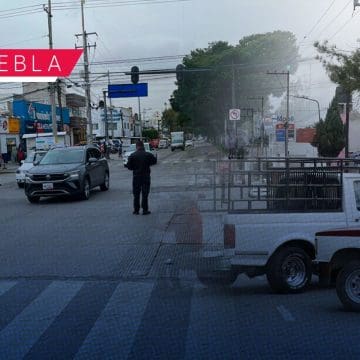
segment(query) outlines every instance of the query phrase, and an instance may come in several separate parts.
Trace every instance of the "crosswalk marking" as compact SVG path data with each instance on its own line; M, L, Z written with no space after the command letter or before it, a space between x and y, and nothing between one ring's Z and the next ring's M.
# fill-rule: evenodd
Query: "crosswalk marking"
M1 357L8 360L23 358L29 350L53 321L80 289L83 283L79 282L68 283L56 281L52 283L5 328L0 333L0 341ZM1 288L4 286L1 283Z
M154 285L151 283L121 283L116 289L109 301L107 305L87 337L76 356L75 359L88 359L94 356L98 352L99 356L104 359L126 359L131 349L132 344L150 296Z

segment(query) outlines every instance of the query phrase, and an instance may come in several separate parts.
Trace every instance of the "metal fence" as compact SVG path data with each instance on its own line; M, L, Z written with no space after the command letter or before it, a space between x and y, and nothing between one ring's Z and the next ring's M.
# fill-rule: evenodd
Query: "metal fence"
M196 193L199 210L205 212L221 211L233 213L240 212L307 212L342 211L342 196L343 174L347 172L360 172L360 161L347 159L295 158L257 158L259 159L229 160L214 161L205 166L193 167L191 172L184 170L190 181L190 190Z

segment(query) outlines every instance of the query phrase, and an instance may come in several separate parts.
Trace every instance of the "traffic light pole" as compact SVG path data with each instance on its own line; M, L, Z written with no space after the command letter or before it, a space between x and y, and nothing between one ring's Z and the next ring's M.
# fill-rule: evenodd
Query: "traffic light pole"
M140 138L142 138L142 121L141 110L141 106L140 97L138 97L138 112L139 116L140 130Z

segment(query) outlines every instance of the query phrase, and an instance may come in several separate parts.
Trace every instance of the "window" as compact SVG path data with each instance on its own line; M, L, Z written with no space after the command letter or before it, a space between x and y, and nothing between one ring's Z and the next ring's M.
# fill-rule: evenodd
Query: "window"
M359 210L360 212L360 181L354 181L354 189L356 204L357 210Z
M109 123L108 125L108 129L111 130L117 130L118 126L117 128L117 123Z

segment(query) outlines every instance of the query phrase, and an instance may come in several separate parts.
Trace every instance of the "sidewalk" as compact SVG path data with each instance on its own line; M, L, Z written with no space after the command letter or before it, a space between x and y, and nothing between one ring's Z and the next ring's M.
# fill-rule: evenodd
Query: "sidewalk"
M6 169L3 168L3 164L1 164L0 172L0 176L2 174L8 174L15 173L19 166L18 164L13 162L10 162L6 164Z

